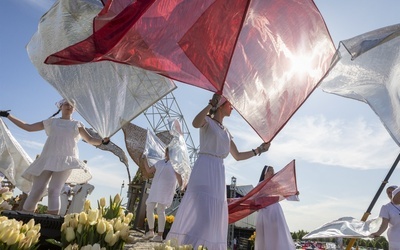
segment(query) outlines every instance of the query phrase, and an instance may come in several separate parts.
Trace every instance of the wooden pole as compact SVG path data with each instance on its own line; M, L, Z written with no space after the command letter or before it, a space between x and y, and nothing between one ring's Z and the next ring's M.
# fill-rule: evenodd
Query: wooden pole
M388 181L390 177L395 169L397 165L400 160L400 154L399 154L393 164L379 188L374 197L367 210L362 217L360 220L365 222L370 214L375 204ZM346 250L351 250L356 240L357 239L351 238L346 248Z

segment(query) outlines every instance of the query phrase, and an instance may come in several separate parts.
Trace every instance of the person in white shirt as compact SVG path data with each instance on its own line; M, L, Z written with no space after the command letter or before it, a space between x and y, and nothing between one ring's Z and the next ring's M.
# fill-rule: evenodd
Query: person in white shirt
M151 167L148 166L147 160L144 161L144 165L147 172L150 174L154 173L154 178L153 178L150 190L149 195L146 201L146 213L149 230L144 237L146 239L150 239L150 241L161 242L163 241L163 235L165 227L166 220L165 209L171 205L175 192L178 182L180 187L182 184L182 180L179 174L175 172L170 161L169 150L168 146L165 150L165 158L157 162ZM158 221L158 233L159 234L155 235L154 230L154 212L155 208L157 209Z
M392 195L398 187L396 186L389 186L386 191L388 198L392 201L382 206L380 212L379 217L382 217L382 222L377 232L371 234L370 237L378 237L384 232L388 229L387 234L389 245L389 250L400 250L400 205L396 205L392 200Z

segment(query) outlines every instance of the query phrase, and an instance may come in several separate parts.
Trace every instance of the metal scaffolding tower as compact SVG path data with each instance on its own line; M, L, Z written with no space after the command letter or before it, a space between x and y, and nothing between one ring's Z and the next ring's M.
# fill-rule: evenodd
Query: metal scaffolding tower
M143 113L150 124L152 129L156 133L161 132L169 130L168 121L172 119L178 119L181 124L183 134L187 147L191 166L192 167L198 156L199 147L195 145L191 136L187 125L182 114L178 104L172 92L171 92L150 107Z

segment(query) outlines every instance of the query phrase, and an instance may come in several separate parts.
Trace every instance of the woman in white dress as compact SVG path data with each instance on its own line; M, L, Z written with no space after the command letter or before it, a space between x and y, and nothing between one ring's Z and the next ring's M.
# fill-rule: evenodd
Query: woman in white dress
M75 108L69 102L64 99L56 103L59 110L51 118L32 124L28 124L11 115L8 111L0 111L0 116L6 117L17 126L29 132L44 130L48 137L41 154L25 171L21 176L33 182L32 188L23 206L23 211L30 212L34 212L37 204L44 194L48 184L48 214L58 214L60 209L60 197L61 191L65 183L73 169L85 168L85 162L78 160L78 152L77 143L81 137L87 142L93 145L107 144L110 138L98 139L90 136L81 122L71 119ZM60 118L53 118L61 111L62 115Z
M168 146L165 150L165 158L162 160L156 162L152 168L147 165L147 160L144 161L144 165L148 173L154 175L150 190L149 195L146 201L146 215L149 228L149 231L145 234L144 238L156 242L163 242L163 235L165 227L166 220L165 209L169 207L172 202L178 182L180 187L182 184L182 180L179 174L175 172L175 171L170 161L169 152ZM156 236L154 233L154 211L156 207L158 218L158 233Z
M292 238L281 207L279 201L273 204L259 210L257 216L256 227L255 250L278 250L276 249L294 250L295 246L294 242ZM260 182L273 176L275 172L272 166L265 166L260 177Z
M237 160L244 160L267 151L269 147L269 143L263 143L256 149L244 152L239 152L227 129L223 124L224 117L230 116L232 109L231 104L219 95L215 94L208 105L195 117L192 124L196 128L200 128L200 150L189 180L187 188L169 233L166 239L177 239L180 244L190 244L196 249L201 245L213 250L227 250L228 212L226 195L225 176L225 170L223 159L227 157L229 153Z
M392 199L398 192L397 190L399 190L397 186L389 186L386 191L388 198L392 201L382 206L380 212L379 216L383 219L380 227L377 232L371 234L370 237L378 237L389 228L387 234L389 245L389 250L400 250L400 205L395 204Z

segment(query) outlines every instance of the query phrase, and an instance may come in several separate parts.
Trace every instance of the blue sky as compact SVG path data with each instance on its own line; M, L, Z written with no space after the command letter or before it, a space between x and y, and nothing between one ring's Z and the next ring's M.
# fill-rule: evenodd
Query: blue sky
M304 230L310 231L327 222L346 216L361 218L400 151L383 126L378 118L366 104L325 93L317 89L275 138L269 152L246 161L237 162L230 156L225 160L226 170L226 181L229 185L232 176L237 177L237 185L256 185L262 168L266 164L273 165L277 171L296 158L297 179L300 192L300 202L282 201L282 206L291 231ZM1 22L0 31L0 109L11 109L15 116L27 122L32 123L45 119L56 111L54 103L61 98L51 85L43 80L29 60L25 47L36 30L40 18L54 2L49 0L3 0L0 15ZM338 42L372 30L394 24L399 23L398 13L400 2L391 0L355 0L351 1L341 0L332 1L324 0L315 1L323 16L336 46ZM89 182L96 186L89 198L93 202L102 197L107 197L120 192L123 179L127 183L126 167L111 153L101 151L80 141L79 146L81 159L87 159L94 178ZM174 93L196 144L198 141L198 130L192 128L190 124L196 113L207 104L212 94L194 87L178 83ZM239 150L246 151L259 145L261 140L242 119L235 113L224 121L233 136ZM40 153L46 137L44 132L28 133L18 128L6 119L4 119L11 132L32 159ZM382 194L372 211L370 218L378 216L380 206L388 201L386 195ZM125 149L122 131L111 138L114 143ZM131 122L145 128L151 127L142 115ZM400 184L399 170L395 170L390 180L390 184ZM132 176L137 172L137 166L130 160L130 171ZM73 118L85 122L76 112ZM121 194L126 197L126 185Z

